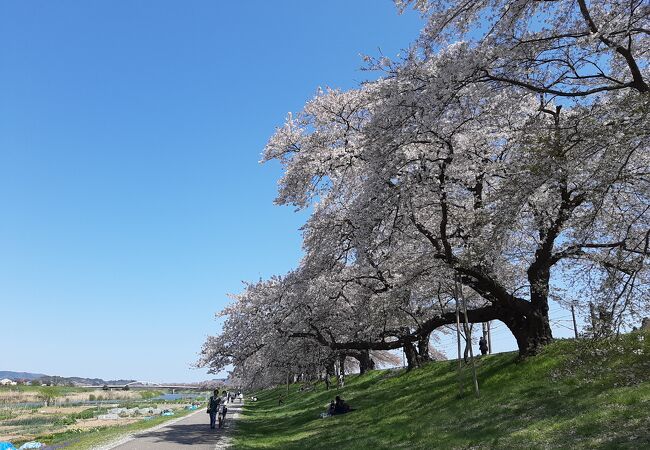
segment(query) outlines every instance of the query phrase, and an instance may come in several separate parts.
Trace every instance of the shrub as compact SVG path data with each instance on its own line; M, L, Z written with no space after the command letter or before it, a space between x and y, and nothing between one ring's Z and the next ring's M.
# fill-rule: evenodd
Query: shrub
M44 400L47 405L50 405L57 397L61 397L63 395L63 391L58 387L51 386L49 387L44 387L39 390L39 396Z
M55 420L54 424L57 425L72 425L76 423L76 420L73 415L68 415L66 416L59 417Z
M158 391L142 391L141 393L140 391L141 398L145 400L148 400L159 396L162 395L162 392Z
M101 409L90 408L74 414L70 414L69 416L74 418L75 419L90 419L94 417L98 414L105 412L105 408Z

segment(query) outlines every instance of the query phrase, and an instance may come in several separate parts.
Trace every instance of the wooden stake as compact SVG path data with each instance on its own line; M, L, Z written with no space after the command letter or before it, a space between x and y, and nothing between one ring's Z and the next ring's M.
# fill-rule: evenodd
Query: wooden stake
M488 350L488 354L492 354L491 339L491 321L488 321L487 326L487 332Z
M455 290L456 310L457 340L458 364L458 374L459 392L459 396L462 397L463 395L462 369L461 349L460 336L460 312L458 294L458 288L457 281L455 278Z
M574 307L575 306L571 305L571 310L573 322L575 338L578 339L578 333L576 320Z
M469 346L470 358L474 387L475 396L480 397L479 387L477 377L475 363L473 355L473 351L471 337L471 330L469 326L466 301L464 297L463 292L462 285L460 285L460 296L463 304L464 320L465 335L467 340L467 345Z
M480 325L482 325L482 336L485 341L487 341L487 323L484 322Z

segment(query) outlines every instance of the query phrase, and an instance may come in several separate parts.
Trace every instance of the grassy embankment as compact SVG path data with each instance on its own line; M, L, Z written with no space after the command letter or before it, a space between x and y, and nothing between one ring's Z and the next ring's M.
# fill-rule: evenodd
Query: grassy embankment
M236 437L236 449L278 448L285 449L397 449L467 448L478 449L547 449L552 448L593 449L631 449L650 448L650 334L633 333L620 339L597 342L566 340L549 345L541 355L520 362L514 352L481 357L477 365L481 394L479 399L473 396L469 367L465 368L465 396L459 397L456 361L433 362L418 370L374 371L363 376L348 377L345 388L326 392L321 382L313 392L299 392L298 386L292 386L283 406L278 406L278 396L286 394L286 386L257 393L259 402L247 404ZM325 411L329 402L337 393L357 409L349 414L321 419L318 414Z

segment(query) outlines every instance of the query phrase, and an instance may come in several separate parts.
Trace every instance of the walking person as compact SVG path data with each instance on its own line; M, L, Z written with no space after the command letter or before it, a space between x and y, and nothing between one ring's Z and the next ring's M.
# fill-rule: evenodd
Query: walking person
M223 395L221 404L219 408L218 419L218 428L222 428L225 421L227 411L227 407L226 405L228 396L226 391L223 391Z
M481 352L482 355L486 355L488 352L488 344L486 339L485 336L482 336L479 341L479 348Z
M207 412L210 417L210 428L215 430L216 426L216 422L217 416L219 412L219 407L221 403L221 399L219 396L219 391L214 389L213 395L209 397Z

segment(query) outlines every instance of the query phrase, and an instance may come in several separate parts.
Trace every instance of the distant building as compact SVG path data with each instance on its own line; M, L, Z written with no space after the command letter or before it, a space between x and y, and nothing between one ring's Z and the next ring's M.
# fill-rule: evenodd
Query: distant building
M18 384L14 381L6 378L1 380L0 381L0 385L5 386L13 386Z

